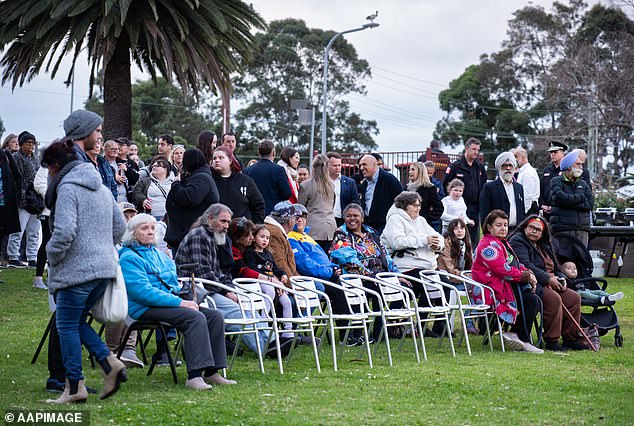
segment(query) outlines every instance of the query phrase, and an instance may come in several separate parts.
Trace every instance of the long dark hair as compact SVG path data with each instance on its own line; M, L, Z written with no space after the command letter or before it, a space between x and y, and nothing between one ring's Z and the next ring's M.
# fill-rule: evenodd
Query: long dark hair
M517 227L509 237L516 234L516 233L520 233L525 235L525 231L529 223L537 219L543 225L543 229L542 234L538 242L550 246L551 244L551 235L549 227L547 222L541 217L533 214L525 218Z
M233 246L241 250L247 249L240 242L239 244L239 239L250 233L252 233L256 225L250 220L242 217L232 219L229 226L228 234L231 239Z
M208 165L208 163L203 153L198 149L190 149L185 152L183 156L183 171L187 173L191 173L196 170L203 166Z
M204 155L207 160L207 164L210 164L213 158L213 150L215 149L215 145L213 145L213 140L216 136L214 132L210 130L206 130L201 132L198 136L196 148L200 150Z
M69 138L63 138L63 139L48 146L44 151L42 155L41 164L42 166L47 168L50 166L54 167L59 171L67 164L77 159L74 149L74 142Z
M465 247L465 270L471 269L472 263L472 250L471 241L466 223L461 218L457 218L450 221L443 236L451 242L450 258L455 262L458 261L461 255L460 241L456 237L454 231L460 225L465 231L465 236L463 240Z

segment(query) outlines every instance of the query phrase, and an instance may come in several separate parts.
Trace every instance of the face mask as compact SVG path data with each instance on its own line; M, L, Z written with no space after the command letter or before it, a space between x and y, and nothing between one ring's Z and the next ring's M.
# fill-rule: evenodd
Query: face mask
M580 178L582 175L584 170L580 169L573 168L572 170L572 174L574 178Z

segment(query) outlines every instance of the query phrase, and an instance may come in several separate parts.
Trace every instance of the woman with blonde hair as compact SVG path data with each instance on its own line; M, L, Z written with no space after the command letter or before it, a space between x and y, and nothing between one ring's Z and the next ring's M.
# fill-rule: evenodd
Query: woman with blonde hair
M420 215L432 226L439 224L440 218L443 213L444 209L436 188L429 178L425 165L419 162L416 162L409 165L409 182L407 186L408 191L417 192L421 197L421 204Z
M10 133L12 134L7 135L3 141L1 148L4 150L6 150L11 154L18 151L19 150L18 135L14 134Z
M333 210L335 199L334 186L329 177L328 170L329 159L326 155L320 154L314 158L313 163L312 177L304 182L300 185L298 202L306 207L308 212L307 225L307 233L326 251L330 248L330 244L334 236L334 233L337 228Z

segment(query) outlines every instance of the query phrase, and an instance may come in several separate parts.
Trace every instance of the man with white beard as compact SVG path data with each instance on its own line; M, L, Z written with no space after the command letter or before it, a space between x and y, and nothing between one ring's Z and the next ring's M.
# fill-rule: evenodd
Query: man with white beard
M504 211L509 217L509 232L522 222L525 216L524 193L522 185L514 181L514 172L517 165L516 160L513 154L509 152L505 152L497 156L495 162L495 166L498 173L498 178L491 182L486 183L483 188L480 196L479 205L480 223L484 223L484 218L492 211L498 209Z
M231 262L233 261L231 245L231 240L226 236L233 214L230 208L220 203L215 203L208 207L201 217L193 224L191 229L180 244L175 257L178 276L189 276L192 272L196 277L213 281L233 287L230 271ZM209 295L214 301L217 309L223 313L225 319L234 319L243 318L235 293L222 290L216 287L205 287ZM253 334L246 334L241 338L252 351L257 352L256 340ZM260 331L260 340L263 350L268 338L268 331ZM241 327L233 325L226 324L227 331L237 331Z

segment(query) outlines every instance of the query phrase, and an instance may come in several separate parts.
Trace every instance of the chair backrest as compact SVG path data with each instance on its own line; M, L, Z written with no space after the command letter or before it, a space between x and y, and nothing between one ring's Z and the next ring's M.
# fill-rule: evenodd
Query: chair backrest
M341 277L340 282L343 287L352 291L344 291L345 298L350 308L353 306L362 306L362 313L369 308L368 303L365 292L363 290L353 287L358 286L362 287L363 284L360 278L347 278Z
M384 300L388 305L393 302L400 301L407 305L407 301L405 295L403 291L393 287L394 286L401 286L398 276L387 276L385 277L377 277L378 279L377 285L382 295ZM385 282L394 285L392 286L386 285Z
M251 281L242 279L237 283L235 279L234 284L238 287L248 292L249 296L237 294L239 305L246 310L250 310L253 309L262 315L263 313L267 311L267 306L264 297L260 294L262 293L260 285L257 281Z
M439 274L432 271L420 271L419 276L425 283L423 287L425 293L431 304L434 299L440 299L443 306L446 306L448 303L445 293L442 289L444 284L441 279Z
M295 297L298 308L303 309L309 308L311 309L320 306L320 301L318 295L314 290L316 290L315 284L313 280L305 278L298 278L301 283L302 287L295 284L295 280L291 280L291 285L293 290L295 290L300 297Z

